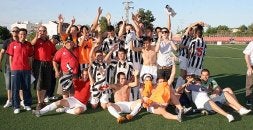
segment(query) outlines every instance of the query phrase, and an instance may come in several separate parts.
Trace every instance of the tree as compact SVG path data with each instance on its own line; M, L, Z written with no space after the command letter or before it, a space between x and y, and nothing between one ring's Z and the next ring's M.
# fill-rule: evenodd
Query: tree
M217 28L215 27L210 27L212 26L208 27L208 28L205 33L205 35L209 36L210 35L216 35L217 33Z
M27 36L27 41L32 41L36 35L36 31L31 31Z
M100 31L102 33L106 32L108 26L106 17L102 16L99 21Z
M238 28L240 32L246 33L248 29L246 25L242 25Z
M153 27L153 26L152 22L155 21L155 18L150 10L146 10L145 12L145 9L141 8L138 10L138 14L140 15L141 19L141 21L144 25L146 27L150 26Z
M1 40L5 40L11 37L10 31L7 29L7 27L0 26L0 38Z

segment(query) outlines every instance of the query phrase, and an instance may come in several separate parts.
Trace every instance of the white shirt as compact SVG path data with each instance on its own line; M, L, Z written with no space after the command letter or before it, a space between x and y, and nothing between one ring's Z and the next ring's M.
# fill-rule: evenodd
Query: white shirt
M173 55L172 48L170 44L171 43L165 43L162 41L159 46L160 46L160 47L157 57L157 64L160 66L170 66L174 64L173 59L172 61ZM171 42L173 41L168 41Z
M246 54L250 56L250 60L252 66L253 64L253 52L252 54L253 50L253 41L251 41L247 46L243 52L245 54Z

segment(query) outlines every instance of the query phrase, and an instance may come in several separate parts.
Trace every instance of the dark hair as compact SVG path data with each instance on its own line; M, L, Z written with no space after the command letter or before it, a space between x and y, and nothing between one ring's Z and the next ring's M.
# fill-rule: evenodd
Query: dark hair
M202 37L203 35L203 26L199 25L196 25L193 30L195 35L195 36Z
M71 28L73 27L76 28L77 32L79 30L77 26L76 25L72 25Z
M107 31L110 32L114 31L114 29L115 31L114 26L110 25L107 27Z
M82 32L83 28L86 28L87 32L89 29L87 26L83 25L82 27L81 25L80 32Z
M96 50L95 53L95 54L99 53L103 53L103 51L99 49L100 50Z
M156 27L155 29L155 33L159 28L161 31L161 27Z
M203 72L207 72L208 74L209 75L210 75L210 71L207 69L202 69L201 74Z
M26 32L27 35L27 29L23 28L21 28L20 27L19 32L23 31Z
M152 41L152 38L150 37L143 37L143 42L147 41L150 42Z
M169 32L168 28L164 27L162 28L161 29L161 30L165 30Z
M148 26L144 29L147 30L151 30L149 31L153 32L153 27L152 26Z
M128 52L123 48L119 48L118 52L123 52L125 54Z
M119 72L117 75L117 79L121 78L120 77L120 75L126 76L125 75L125 73L123 72Z

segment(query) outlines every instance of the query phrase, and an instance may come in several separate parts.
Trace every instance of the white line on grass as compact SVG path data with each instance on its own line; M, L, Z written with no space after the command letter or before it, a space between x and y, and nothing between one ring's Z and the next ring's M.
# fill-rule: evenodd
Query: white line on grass
M227 46L220 46L223 47L230 48L231 49L243 51L244 49L235 48Z
M245 58L241 58L229 57L218 57L210 56L206 56L206 58L220 59L231 59L240 60Z

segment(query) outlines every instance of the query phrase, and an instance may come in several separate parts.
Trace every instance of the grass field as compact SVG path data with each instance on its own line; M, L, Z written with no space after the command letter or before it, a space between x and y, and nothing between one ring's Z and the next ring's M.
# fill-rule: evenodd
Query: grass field
M5 109L2 107L6 100L6 94L3 77L3 75L1 72L0 77L0 129L72 129L86 129L91 130L102 129L107 130L117 129L122 130L129 129L144 129L151 130L156 129L160 130L185 129L211 129L209 130L224 129L228 130L236 129L240 129L249 130L253 129L253 118L252 113L248 115L242 117L236 112L229 108L224 108L235 117L235 121L231 123L228 123L227 119L222 116L217 114L205 116L198 114L187 116L181 124L176 121L168 120L160 116L155 115L148 113L143 110L139 113L133 121L122 124L117 124L115 118L109 114L109 112L101 109L93 110L89 109L83 114L79 116L75 116L67 114L60 114L53 112L51 112L46 115L39 118L33 115L32 115L30 111L21 111L21 113L17 115L13 115L13 111L11 108ZM211 75L215 77L221 87L225 87L230 86L235 92L238 99L240 103L245 104L245 98L244 100L245 90L245 79L246 67L242 50L247 46L243 45L224 45L220 46L214 45L209 45L207 51L207 55L205 58L205 62L204 67L209 69L211 71ZM34 94L34 90L32 90L33 94L33 99L34 105L36 102Z

